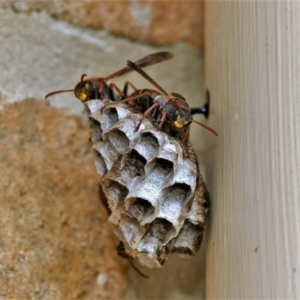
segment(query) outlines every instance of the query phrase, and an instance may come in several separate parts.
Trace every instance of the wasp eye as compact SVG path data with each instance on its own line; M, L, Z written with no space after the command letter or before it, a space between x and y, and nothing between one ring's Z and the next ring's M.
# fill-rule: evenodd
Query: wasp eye
M86 91L87 93L91 91L93 89L93 85L89 82L85 82L83 87L83 91Z

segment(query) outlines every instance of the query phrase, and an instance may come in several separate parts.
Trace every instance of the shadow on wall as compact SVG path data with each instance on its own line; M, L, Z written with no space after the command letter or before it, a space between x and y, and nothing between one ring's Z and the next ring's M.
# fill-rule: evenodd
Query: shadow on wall
M204 262L205 258L205 239L204 239L200 248L200 250L195 257L189 259L185 259L175 255L171 256L166 263L161 269L154 269L150 270L142 267L136 264L139 268L141 270L151 278L145 279L141 277L129 266L128 274L129 288L127 291L126 299L168 299L172 300L193 299L204 299L204 276L205 272L204 268L205 264Z

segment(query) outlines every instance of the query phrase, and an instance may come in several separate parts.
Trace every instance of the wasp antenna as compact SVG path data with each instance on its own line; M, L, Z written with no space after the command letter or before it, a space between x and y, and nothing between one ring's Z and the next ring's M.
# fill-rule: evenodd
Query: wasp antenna
M203 124L192 119L188 120L187 121L196 123L201 126L203 127L214 134L214 135L218 136L218 133L216 131L209 127Z
M74 89L70 89L68 90L60 90L51 92L46 95L45 98L46 99L50 96L61 93L68 92L74 92Z
M133 263L129 257L128 258L129 262L132 268L142 277L146 279L149 279L150 277L142 273Z
M87 74L82 74L81 77L80 81L82 82L84 78L85 76L86 78Z

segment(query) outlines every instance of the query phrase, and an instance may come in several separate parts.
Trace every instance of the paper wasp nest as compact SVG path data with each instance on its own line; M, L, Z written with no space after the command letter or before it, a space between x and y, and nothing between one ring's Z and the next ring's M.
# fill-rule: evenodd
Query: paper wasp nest
M125 246L125 253L149 268L160 267L173 252L185 257L193 255L199 250L205 225L205 220L209 205L209 196L199 171L197 159L192 147L184 148L179 141L165 133L157 130L150 120L145 119L138 131L134 131L142 115L124 104L116 103L105 108L101 114L100 108L105 104L99 100L92 100L85 103L89 111L91 139L94 145L96 169L101 177L100 181L103 191L106 196L111 213L109 220L115 228L115 232Z

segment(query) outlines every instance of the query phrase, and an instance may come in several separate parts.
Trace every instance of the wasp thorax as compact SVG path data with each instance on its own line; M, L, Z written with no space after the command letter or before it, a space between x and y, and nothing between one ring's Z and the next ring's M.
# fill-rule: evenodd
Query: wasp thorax
M82 81L77 84L74 90L75 96L80 100L83 102L85 102L92 99L96 99L97 97L97 89L91 82L87 81Z

